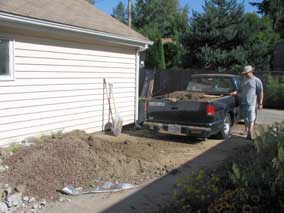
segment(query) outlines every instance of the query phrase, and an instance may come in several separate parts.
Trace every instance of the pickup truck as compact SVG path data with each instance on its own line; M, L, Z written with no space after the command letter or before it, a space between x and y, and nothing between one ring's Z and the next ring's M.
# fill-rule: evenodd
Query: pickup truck
M215 134L219 138L224 139L229 137L231 128L234 123L238 122L240 114L240 103L238 95L232 95L232 93L240 89L239 77L235 75L223 74L199 74L197 75L193 75L184 91L179 91L151 98L146 102L145 107L146 119L144 123L145 126L152 130L172 134L190 135L204 139Z

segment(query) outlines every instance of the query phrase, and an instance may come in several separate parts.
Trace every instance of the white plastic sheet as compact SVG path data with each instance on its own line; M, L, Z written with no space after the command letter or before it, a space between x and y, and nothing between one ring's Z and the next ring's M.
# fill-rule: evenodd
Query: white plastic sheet
M122 191L127 190L138 188L138 186L128 183L117 183L117 184L110 182L103 182L105 183L101 186L98 186L94 189L93 190L81 191L73 186L68 186L64 187L61 191L65 194L75 196L86 194L106 193L118 192Z

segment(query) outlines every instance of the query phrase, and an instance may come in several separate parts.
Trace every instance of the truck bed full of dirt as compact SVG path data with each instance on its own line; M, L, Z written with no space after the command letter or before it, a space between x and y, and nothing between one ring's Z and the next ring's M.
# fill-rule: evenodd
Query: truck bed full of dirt
M192 100L207 101L222 97L221 95L210 95L203 93L194 92L184 91L176 91L159 97L168 99L173 101L184 100Z

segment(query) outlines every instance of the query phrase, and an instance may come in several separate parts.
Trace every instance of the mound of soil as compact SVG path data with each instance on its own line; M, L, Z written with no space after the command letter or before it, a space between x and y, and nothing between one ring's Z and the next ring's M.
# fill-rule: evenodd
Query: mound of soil
M221 96L212 95L208 95L204 93L195 92L183 91L176 91L174 92L173 92L163 96L163 97L173 101L182 100L208 100L219 97Z
M134 184L139 184L149 178L161 175L157 171L163 170L160 163L154 148L145 144L137 150L136 147L137 143L129 141L107 141L85 133L81 131L74 131L67 134L54 136L47 138L44 142L35 144L29 147L25 147L21 149L13 155L5 160L3 163L9 166L9 170L4 176L2 181L6 181L13 186L22 185L26 186L26 195L53 200L60 198L57 191L68 185L73 185L76 187L89 187L100 181L113 181L126 182ZM143 156L140 152L143 151Z

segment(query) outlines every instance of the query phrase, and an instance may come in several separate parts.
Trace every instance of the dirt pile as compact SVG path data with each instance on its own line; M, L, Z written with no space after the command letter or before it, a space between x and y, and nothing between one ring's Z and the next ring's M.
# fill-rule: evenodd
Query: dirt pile
M54 136L47 139L42 143L38 143L29 147L24 147L3 162L9 166L9 170L5 174L2 181L5 181L12 185L16 186L22 184L26 186L26 195L53 200L58 199L59 195L56 191L67 185L73 185L76 187L88 187L93 186L100 181L113 181L126 182L134 184L139 184L156 176L160 176L165 169L161 164L154 148L145 144L136 150L137 143L125 140L113 142L104 140L80 131L75 131L68 134ZM142 156L141 151L144 152Z
M163 96L163 97L173 101L182 100L208 100L220 97L220 96L213 95L209 95L204 93L195 92L183 91L177 91L173 92Z
M163 96L169 99L184 100L189 100L189 99L193 100L197 100L202 98L205 94L203 93L195 93L184 91L174 91L176 92L168 93L170 94Z

